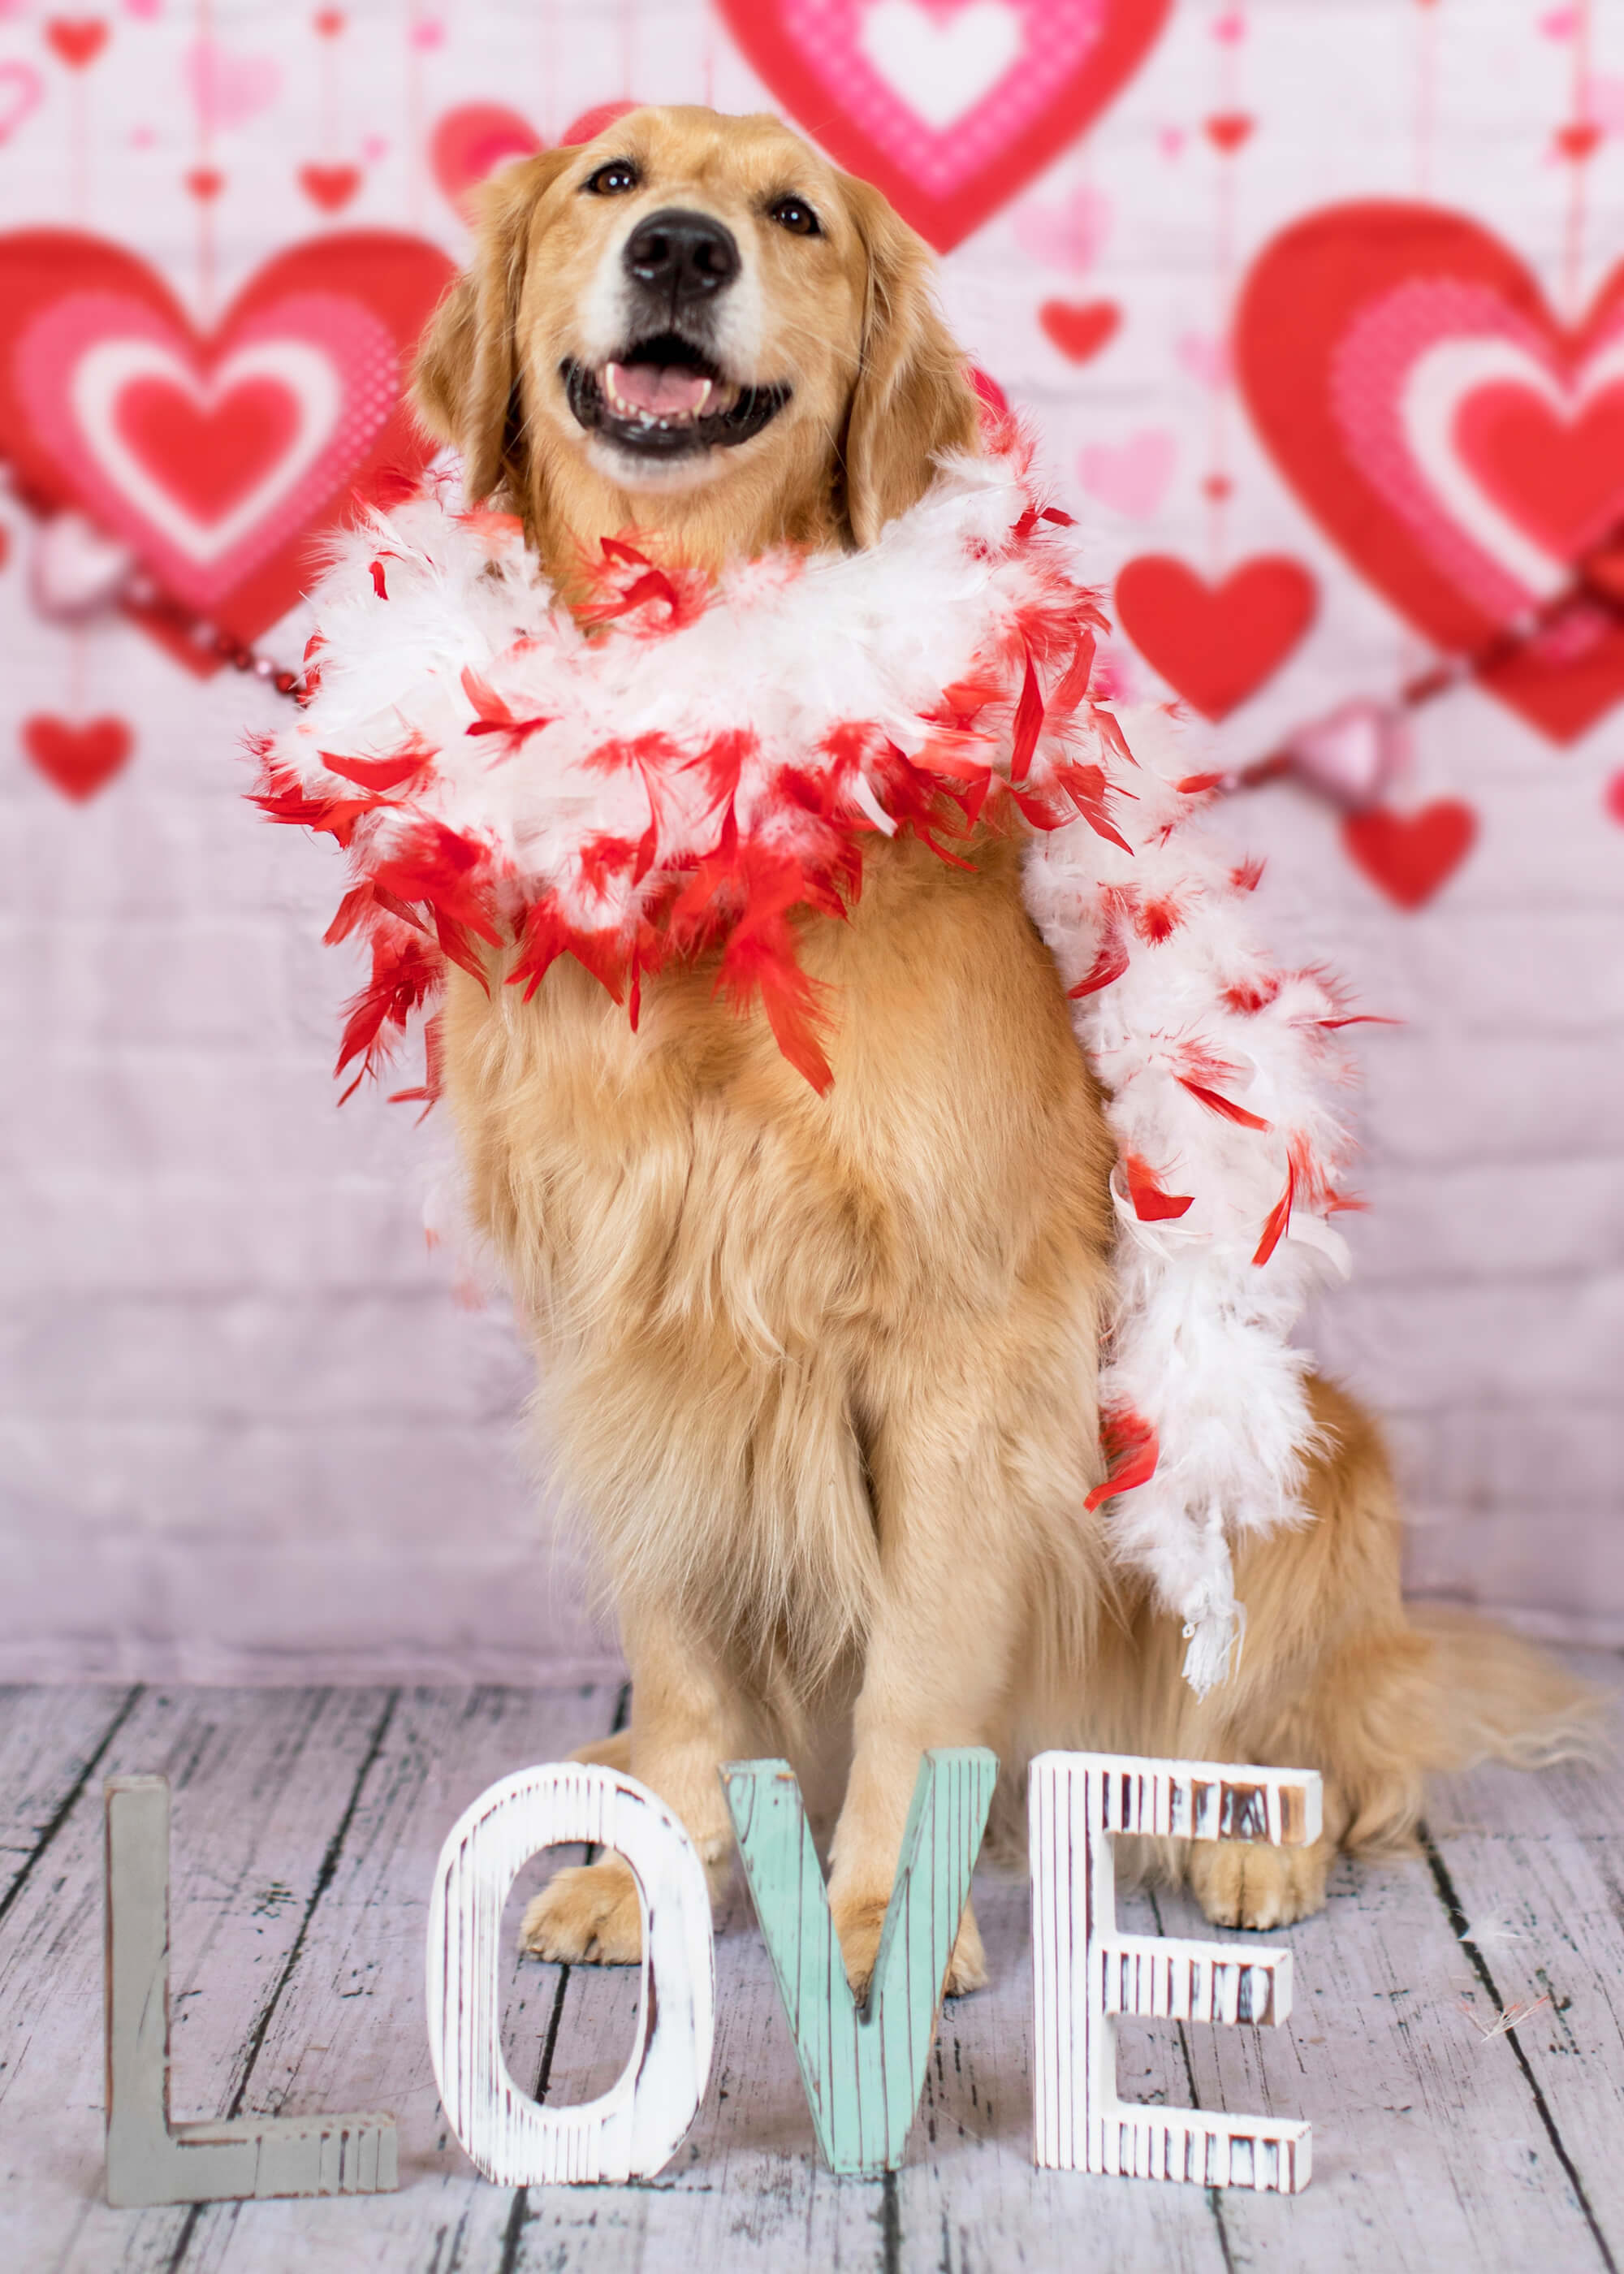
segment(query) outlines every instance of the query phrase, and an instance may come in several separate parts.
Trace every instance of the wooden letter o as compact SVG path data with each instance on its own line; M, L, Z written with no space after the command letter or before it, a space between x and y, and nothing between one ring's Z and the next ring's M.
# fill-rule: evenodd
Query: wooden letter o
M710 1898L703 1868L682 1826L653 1794L628 1776L599 1766L553 1764L522 1771L491 1786L459 1819L442 1848L432 1894L427 1950L427 2014L432 2059L442 2103L457 2137L481 2174L500 2184L575 2183L653 2176L668 2161L691 2125L708 2082L714 2034L714 1962ZM628 2066L609 2092L586 2104L545 2109L520 2089L508 2073L500 2045L500 1924L517 1871L542 1848L574 1842L597 1843L623 1856L637 1882L643 1927L642 1994L636 2036Z

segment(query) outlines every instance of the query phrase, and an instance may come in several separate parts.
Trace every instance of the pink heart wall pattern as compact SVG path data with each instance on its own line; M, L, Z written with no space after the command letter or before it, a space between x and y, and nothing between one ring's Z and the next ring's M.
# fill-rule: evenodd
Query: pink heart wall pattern
M1171 0L974 0L954 8L904 0L722 0L722 11L739 45L778 101L843 165L876 184L929 243L946 252L996 213L1089 125L1142 63L1165 23Z

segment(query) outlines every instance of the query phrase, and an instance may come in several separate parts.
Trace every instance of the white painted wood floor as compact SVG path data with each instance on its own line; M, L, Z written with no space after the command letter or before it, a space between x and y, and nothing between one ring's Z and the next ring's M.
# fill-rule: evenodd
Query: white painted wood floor
M1315 2123L1313 2184L1295 2201L1034 2171L1029 2160L1030 1958L1023 1885L977 1880L993 1986L945 2011L906 2168L887 2181L836 2180L822 2169L764 1954L741 1894L720 1923L717 2055L707 2103L675 2163L652 2185L513 2192L480 2182L447 2134L434 2095L423 2017L423 1930L435 1853L464 1804L502 1772L553 1758L613 1723L613 1690L0 1690L0 2270L11 2274L728 2274L743 2266L906 2274L1003 2274L1028 2270L1522 2274L1624 2267L1624 1773L1567 1768L1534 1778L1489 1769L1439 1787L1423 1858L1338 1868L1327 1911L1295 1930L1296 2014L1280 2033L1166 2026L1124 2029L1124 2094L1307 2116ZM102 2201L102 1778L113 1771L164 1771L174 1781L175 2115L391 2108L400 2120L402 2192L374 2198L114 2212ZM630 2039L635 1977L514 1958L506 2040L515 2075L557 2100L597 2093L620 2068ZM1186 1899L1124 1901L1124 1927L1208 1932ZM1576 1653L1573 1662L1617 1686L1624 1660ZM1486 2036L1504 2009L1544 1999L1515 2030ZM513 1898L512 1919L545 1868L537 1864Z

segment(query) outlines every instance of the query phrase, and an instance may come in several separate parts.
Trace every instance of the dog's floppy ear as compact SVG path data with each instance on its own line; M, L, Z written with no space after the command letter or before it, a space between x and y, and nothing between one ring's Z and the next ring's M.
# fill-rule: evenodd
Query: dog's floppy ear
M432 435L458 448L463 456L465 491L470 501L487 499L507 485L518 498L523 488L522 443L523 416L515 334L517 313L535 206L578 153L568 147L546 151L506 168L477 193L477 240L473 261L446 295L422 338L412 373L411 398L419 419Z
M933 480L935 457L945 449L975 449L979 435L979 402L967 377L965 357L947 329L934 298L934 259L925 242L900 219L880 192L853 177L842 177L842 192L867 253L868 280L860 365L850 407L844 451L846 513L856 544L871 545L887 522L916 502Z

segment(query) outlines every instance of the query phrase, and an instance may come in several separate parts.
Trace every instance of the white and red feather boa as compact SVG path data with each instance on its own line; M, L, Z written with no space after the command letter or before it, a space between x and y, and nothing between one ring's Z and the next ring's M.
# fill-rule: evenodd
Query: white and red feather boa
M819 1089L829 1082L816 996L796 961L794 910L839 911L860 885L864 838L913 828L953 858L951 831L990 800L1011 800L1029 826L1026 897L1072 998L1078 1040L1103 1083L1116 1144L1117 1301L1103 1382L1112 1540L1185 1623L1187 1677L1202 1692L1224 1677L1244 1614L1233 1597L1229 1542L1294 1517L1312 1426L1292 1329L1317 1276L1343 1252L1328 1224L1349 1148L1333 1092L1346 1077L1343 1002L1321 974L1277 968L1248 922L1249 873L1188 823L1210 785L1183 776L1175 733L1159 712L1122 727L1089 694L1098 608L1072 575L1063 524L1034 486L1029 445L1008 431L987 456L946 461L932 490L865 552L837 556L780 549L713 579L631 541L606 543L573 614L560 604L508 516L462 512L432 482L348 533L317 593L307 704L293 727L260 745L259 803L275 818L328 832L347 849L353 881L327 937L367 936L373 976L351 1008L338 1064L367 1072L442 983L447 957L485 976L481 946L518 945L507 981L531 993L558 954L571 953L636 1016L640 983L671 960L718 950L718 986L740 1005L759 999L785 1053Z

